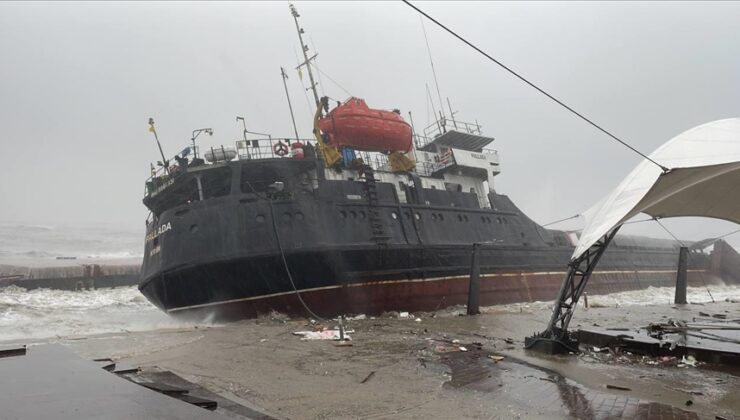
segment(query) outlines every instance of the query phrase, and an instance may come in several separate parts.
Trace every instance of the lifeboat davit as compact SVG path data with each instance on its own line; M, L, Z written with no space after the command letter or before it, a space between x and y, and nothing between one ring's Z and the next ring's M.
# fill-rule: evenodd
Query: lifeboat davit
M406 153L412 149L412 133L411 126L405 122L398 112L373 109L369 108L363 99L353 97L330 111L326 116L319 121L319 127L323 133L329 135L329 144L335 147L344 146L363 151L390 152L399 152Z

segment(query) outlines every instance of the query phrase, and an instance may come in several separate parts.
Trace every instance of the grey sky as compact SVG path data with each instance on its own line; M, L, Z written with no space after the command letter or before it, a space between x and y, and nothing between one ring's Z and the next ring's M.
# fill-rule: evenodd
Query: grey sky
M289 69L289 86L301 134L310 135L310 111L295 68L299 47L287 2L263 3L0 3L0 142L4 162L0 167L0 221L71 222L103 222L142 227L146 212L140 200L150 164L159 155L145 122L154 116L166 154L171 155L186 146L193 128L214 127L214 137L200 137L202 145L232 144L241 133L234 116L245 115L250 129L288 137L292 131L279 72L280 65ZM419 3L420 7L547 90L647 153L678 133L704 122L740 115L740 3L586 3ZM638 163L640 159L427 22L427 28L443 97L449 97L461 120L478 120L496 140L504 171L497 179L496 190L510 196L529 215L541 223L576 214L598 200ZM412 111L417 128L430 122L424 84L433 82L418 14L402 3L330 3L297 3L310 45L319 53L318 66L352 94L365 98L370 106ZM666 221L679 234L690 239L726 232L735 228L726 222ZM343 99L348 95L322 74L322 90L332 98ZM666 236L654 223L632 225L627 231ZM580 227L577 221L557 227Z

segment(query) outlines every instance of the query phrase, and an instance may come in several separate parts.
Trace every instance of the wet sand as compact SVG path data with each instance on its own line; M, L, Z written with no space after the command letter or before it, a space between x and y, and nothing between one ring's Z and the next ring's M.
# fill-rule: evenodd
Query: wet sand
M303 341L292 332L336 325L335 321L311 323L303 319L289 320L279 316L224 325L69 338L58 340L86 359L110 357L126 365L170 370L221 395L277 418L587 418L615 417L732 418L740 412L740 372L721 366L686 367L646 365L639 357L612 356L588 352L567 356L543 356L522 349L524 337L542 329L550 313L547 309L523 304L484 308L484 314L472 317L458 316L459 309L401 319L395 313L377 319L347 320L347 328L354 330L351 347L337 347L333 341ZM689 320L700 311L725 314L730 318L740 318L740 303L722 302L713 304L676 306L668 305L578 309L571 325L572 329L597 325L604 327L640 326L670 318ZM630 390L606 389L607 384L624 387ZM504 356L499 363L490 358L491 354ZM468 352L458 351L464 345Z

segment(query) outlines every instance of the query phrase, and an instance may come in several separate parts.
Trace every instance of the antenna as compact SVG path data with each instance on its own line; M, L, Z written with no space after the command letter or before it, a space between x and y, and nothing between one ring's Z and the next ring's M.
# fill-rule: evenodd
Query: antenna
M455 120L455 116L456 112L453 112L450 102L449 97L446 98L453 125L457 131L457 127L458 128Z
M432 57L432 55L424 24L423 18L420 16L421 23L424 36L429 58L434 80L438 96L441 114L444 119L444 108L435 69Z
M300 140L299 139L293 111L291 102L287 87L287 82L288 77L283 67L280 67L283 82L285 90L287 100L294 129L296 141Z
M320 104L319 96L316 88L317 84L314 79L310 64L311 60L315 59L316 54L309 58L308 53L309 49L308 45L304 43L302 36L305 31L300 26L298 22L299 14L293 4L289 4L289 7L294 18L302 51L304 58L304 62L298 65L296 69L300 70L301 67L305 65L309 75L309 79L311 84L309 88L312 90L317 108Z

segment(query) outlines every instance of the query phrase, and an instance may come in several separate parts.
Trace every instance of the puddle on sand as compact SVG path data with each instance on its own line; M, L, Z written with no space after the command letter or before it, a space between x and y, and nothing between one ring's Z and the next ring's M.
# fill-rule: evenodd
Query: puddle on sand
M490 358L491 353L474 344L465 344L466 351L452 351L438 354L442 362L451 369L451 379L444 384L448 388L462 388L491 393L494 403L497 398L504 404L513 402L528 407L539 414L561 418L570 417L581 419L699 419L698 414L668 405L609 393L586 388L554 372L535 367L508 357L497 362Z

